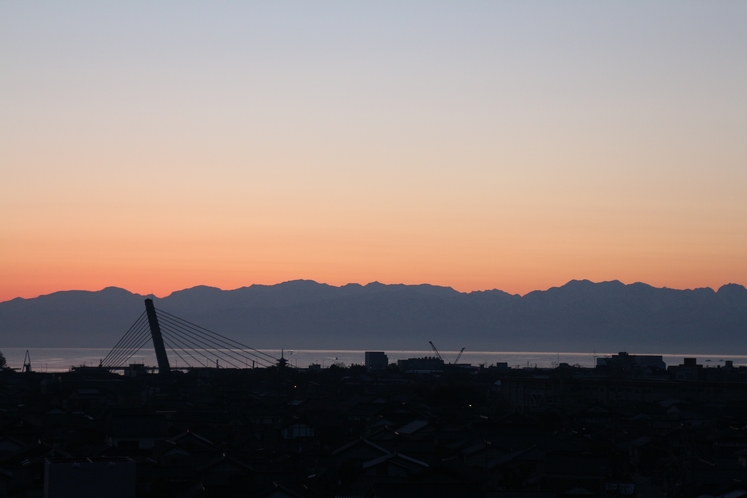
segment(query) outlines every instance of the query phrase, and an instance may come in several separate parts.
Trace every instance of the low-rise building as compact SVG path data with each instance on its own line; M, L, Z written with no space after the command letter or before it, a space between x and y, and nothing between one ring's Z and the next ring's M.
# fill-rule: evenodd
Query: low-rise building
M365 354L365 367L368 372L377 371L385 371L388 366L388 359L387 355L383 352L371 352L367 351Z

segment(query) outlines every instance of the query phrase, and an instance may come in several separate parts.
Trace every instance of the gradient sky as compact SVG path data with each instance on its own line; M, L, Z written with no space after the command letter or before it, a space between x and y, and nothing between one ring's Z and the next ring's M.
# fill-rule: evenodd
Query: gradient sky
M0 1L0 301L69 289L97 289L113 285L160 296L198 283L227 288L305 278L338 285L350 282L433 283L465 291L496 288L518 293L560 285L571 279L639 281L676 288L717 287L728 282L747 283L747 1L491 2L300 2Z

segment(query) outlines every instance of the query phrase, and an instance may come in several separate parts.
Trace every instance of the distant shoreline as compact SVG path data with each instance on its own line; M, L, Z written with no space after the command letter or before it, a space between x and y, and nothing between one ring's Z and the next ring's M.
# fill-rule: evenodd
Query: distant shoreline
M535 367L544 368L556 366L561 363L593 368L596 358L612 356L618 352L601 353L587 352L530 352L464 351L459 362L475 365L485 364L489 365L502 362L512 367ZM5 356L9 366L13 368L21 368L26 350L30 352L33 369L37 371L62 372L78 366L95 366L109 352L110 348L50 348L5 348L1 350ZM365 350L319 350L285 349L282 353L292 366L306 368L311 364L318 364L327 367L335 363L347 365L363 364ZM667 365L679 365L685 357L693 357L706 368L724 365L726 360L731 360L735 366L747 365L747 355L687 354L650 354L654 356L661 356ZM384 350L388 357L390 363L400 359L416 357L433 356L433 352L429 350ZM156 364L155 355L151 349L133 357L130 363L143 363L150 366ZM453 362L459 351L439 351L446 363ZM281 355L281 350L267 349L262 351L277 357ZM172 359L174 366L179 366L179 359ZM632 350L631 354L647 355Z

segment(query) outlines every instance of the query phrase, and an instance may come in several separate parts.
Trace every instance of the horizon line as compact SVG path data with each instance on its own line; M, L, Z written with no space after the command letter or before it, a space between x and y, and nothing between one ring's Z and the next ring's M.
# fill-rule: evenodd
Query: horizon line
M617 283L624 286L643 285L656 289L665 289L679 291L709 290L715 292L726 286L734 285L746 288L742 283L730 282L720 285L717 290L710 286L681 288L677 288L665 286L659 287L640 281L626 283L618 279L597 281L586 279L571 279L561 285L557 285L542 289L534 289L523 294L517 293L511 293L495 287L493 288L468 291L460 291L451 286L426 283L409 284L403 283L383 283L377 280L363 284L354 282L338 285L331 284L310 279L299 278L270 284L254 283L234 288L226 289L216 286L204 284L200 284L171 291L169 294L159 296L153 293L141 294L119 286L113 285L94 290L88 289L66 289L54 291L46 294L41 294L31 297L18 296L0 302L0 304L17 300L30 300L67 292L84 292L95 293L110 289L116 289L144 297L152 297L158 299L165 299L177 293L192 290L198 288L205 288L216 289L222 292L230 292L253 287L271 287L298 282L307 282L337 288L352 286L366 287L372 285L413 287L426 286L453 290L455 292L466 295L483 292L502 292L509 295L523 297L535 292L546 292L550 290L565 287L574 282L587 282L593 284Z

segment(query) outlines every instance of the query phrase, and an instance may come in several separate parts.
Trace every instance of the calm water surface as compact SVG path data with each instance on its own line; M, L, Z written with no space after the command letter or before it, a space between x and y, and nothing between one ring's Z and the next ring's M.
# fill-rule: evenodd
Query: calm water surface
M470 352L464 351L459 363L492 365L498 362L505 362L512 367L552 367L562 362L591 368L595 363L595 358L607 356L613 353L565 353L531 352L492 352L480 351ZM108 354L110 348L33 348L29 350L33 370L56 372L69 370L73 366L95 366ZM347 365L364 363L364 350L284 350L283 355L293 366L304 368L315 362L326 368L335 363ZM727 355L690 355L663 355L667 365L681 364L685 356L698 358L698 364L715 367L722 364L727 360L733 361L735 366L747 365L747 356ZM4 348L2 351L10 367L22 368L26 348ZM433 351L407 351L395 350L386 352L390 362L411 357L433 356ZM131 358L130 363L142 363L153 366L157 364L154 353L150 351L142 351ZM444 361L453 362L458 355L458 351L441 351ZM169 355L172 367L186 366L179 359ZM280 357L281 350L262 350L266 353L275 357Z

